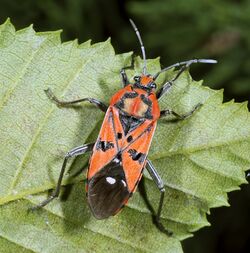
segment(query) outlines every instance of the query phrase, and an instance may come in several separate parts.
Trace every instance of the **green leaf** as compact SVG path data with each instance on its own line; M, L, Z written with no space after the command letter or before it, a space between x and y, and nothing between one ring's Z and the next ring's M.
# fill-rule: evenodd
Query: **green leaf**
M221 91L214 91L192 80L187 71L178 79L172 89L160 102L161 109L172 109L181 114L188 112L200 102L204 105L188 119L177 122L169 118L159 120L150 151L149 156L164 181L166 188L166 195L162 216L163 224L175 234L171 238L158 230L152 221L152 214L146 200L156 210L159 200L159 192L149 175L145 172L143 183L146 192L146 196L137 191L122 212L115 216L106 220L98 221L91 214L85 197L83 180L85 173L75 176L82 169L87 168L88 156L83 156L71 161L68 172L63 183L66 187L62 198L68 201L55 200L39 212L27 213L27 209L48 196L42 192L55 187L59 174L64 154L72 148L95 140L104 115L93 106L88 104L69 108L59 108L48 100L43 90L50 87L57 96L66 100L87 97L97 98L108 104L110 97L121 88L120 69L131 64L131 53L116 55L109 41L91 45L89 41L79 46L75 40L61 44L59 32L36 33L31 27L16 32L8 19L0 28L0 183L0 242L3 249L22 252L102 252L108 248L110 252L182 252L179 241L191 236L191 232L209 224L205 218L210 208L227 205L227 192L238 189L240 184L246 183L244 171L249 168L250 134L250 117L245 103L222 103L223 95ZM149 72L154 73L160 69L159 59L147 61ZM141 72L141 61L137 58L135 62L135 70L127 70L129 78ZM159 85L166 79L172 78L175 73L170 71L157 80Z

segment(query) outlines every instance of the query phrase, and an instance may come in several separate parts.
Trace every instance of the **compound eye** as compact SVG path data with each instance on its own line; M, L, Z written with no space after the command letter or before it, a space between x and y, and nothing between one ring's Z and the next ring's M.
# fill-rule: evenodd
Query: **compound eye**
M141 76L135 76L134 79L135 82L138 83L139 83L141 78L139 77Z
M150 89L156 89L156 84L153 82L148 85Z

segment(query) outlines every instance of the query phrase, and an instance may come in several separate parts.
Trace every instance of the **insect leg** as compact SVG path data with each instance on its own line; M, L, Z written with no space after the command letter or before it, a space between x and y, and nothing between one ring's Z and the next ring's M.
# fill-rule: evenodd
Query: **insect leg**
M192 110L185 114L181 115L170 109L166 109L161 111L160 114L160 118L170 115L174 115L177 119L183 120L191 116L195 111L199 109L202 105L201 103L200 103L196 105Z
M52 194L52 195L48 197L48 198L37 205L31 208L31 210L34 210L43 207L53 200L54 199L59 196L61 185L65 170L67 163L69 158L78 156L83 154L87 152L92 150L94 146L94 143L89 143L91 144L86 144L75 148L68 152L65 156L63 164L61 170L58 180L56 188Z
M49 99L54 102L57 106L70 106L74 104L82 102L87 101L95 105L101 110L106 113L108 106L106 105L102 102L94 98L84 98L76 100L70 101L62 101L57 98L49 88L45 90L45 92Z
M161 195L160 194L160 199L157 213L155 219L156 224L160 230L168 235L172 235L172 232L166 229L160 221L160 217L163 205L165 193L165 189L163 181L157 171L154 167L151 161L147 159L147 163L146 168L150 175L160 191Z
M191 63L187 64L183 66L182 66L178 72L177 73L175 77L165 83L162 87L157 93L156 95L159 100L170 88L171 88L174 83L185 70L189 67Z
M125 87L129 84L129 80L125 71L125 68L123 68L123 70L122 68L120 72L122 81L123 87Z
M122 87L125 87L130 84L129 78L128 77L126 73L126 69L134 69L134 63L135 65L134 60L134 58L132 58L131 65L128 66L121 69L120 73L122 81Z

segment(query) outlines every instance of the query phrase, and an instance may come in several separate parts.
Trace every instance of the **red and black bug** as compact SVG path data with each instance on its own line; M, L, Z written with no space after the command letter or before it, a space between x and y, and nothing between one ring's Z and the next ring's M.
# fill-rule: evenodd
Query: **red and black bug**
M142 176L143 169L146 168L159 189L161 194L156 219L157 224L163 227L160 223L160 218L164 197L165 190L163 181L151 162L147 157L158 119L171 114L180 119L185 119L201 106L201 104L196 105L193 110L184 115L180 115L170 109L160 110L158 100L170 89L177 78L193 63L216 63L216 60L206 59L195 59L178 63L163 69L154 75L147 73L147 66L145 50L143 44L139 31L132 20L130 21L140 42L144 64L142 74L134 77L134 82L130 83L124 69L121 70L121 75L123 88L113 95L108 106L96 99L92 98L85 98L67 102L58 100L53 94L50 89L46 90L47 95L52 101L61 106L74 104L87 101L95 105L106 114L96 142L78 147L70 151L66 154L56 188L52 195L47 199L39 204L35 208L43 207L59 195L62 180L68 159L85 153L88 151L92 151L89 163L87 178L87 197L90 208L94 216L98 219L103 219L116 214L126 203L136 189L138 183ZM156 78L163 72L176 67L181 67L173 79L168 81L156 93Z

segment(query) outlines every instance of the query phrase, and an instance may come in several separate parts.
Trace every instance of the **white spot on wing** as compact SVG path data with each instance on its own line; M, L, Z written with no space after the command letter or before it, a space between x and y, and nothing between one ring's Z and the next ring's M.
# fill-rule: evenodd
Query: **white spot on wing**
M121 180L125 188L127 186L125 181L123 180Z
M120 160L118 158L114 158L114 162L116 163L120 163Z
M111 177L106 177L106 181L110 184L112 184L112 185L116 183L116 179Z

